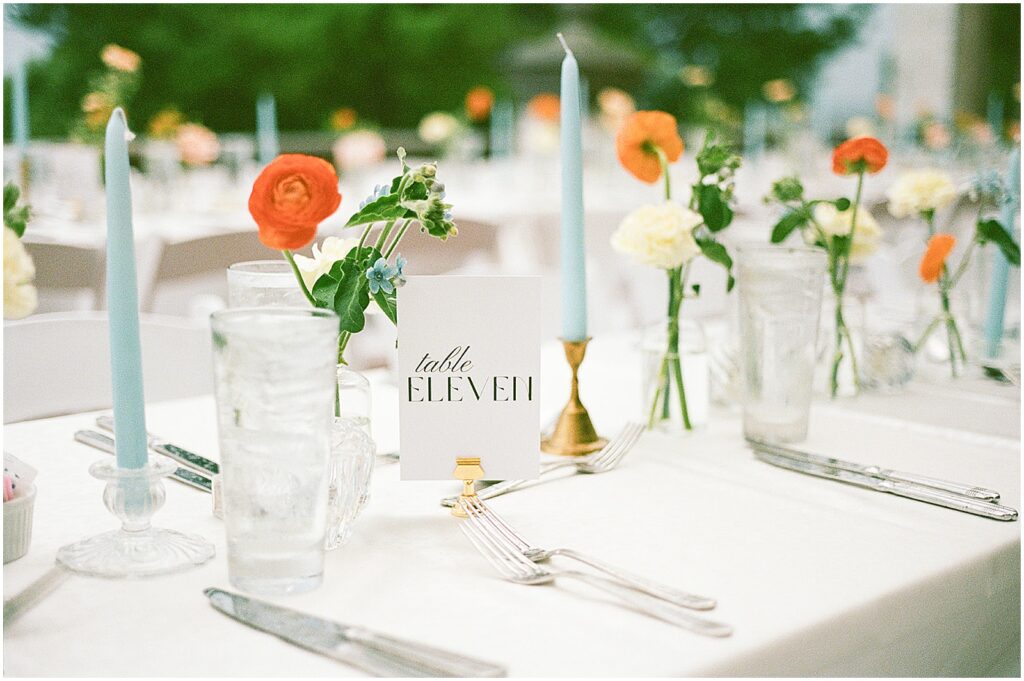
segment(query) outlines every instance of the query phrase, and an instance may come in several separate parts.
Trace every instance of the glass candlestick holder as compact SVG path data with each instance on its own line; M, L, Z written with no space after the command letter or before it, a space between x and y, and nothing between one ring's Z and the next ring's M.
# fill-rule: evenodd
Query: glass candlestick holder
M122 521L121 529L106 532L63 547L57 553L57 563L73 572L91 576L111 578L136 578L178 572L205 563L214 556L215 547L201 536L153 527L149 519L164 505L165 493L162 479L175 471L176 465L164 457L153 457L144 467L136 469L119 468L113 459L97 461L89 469L92 476L106 482L103 499L108 510Z

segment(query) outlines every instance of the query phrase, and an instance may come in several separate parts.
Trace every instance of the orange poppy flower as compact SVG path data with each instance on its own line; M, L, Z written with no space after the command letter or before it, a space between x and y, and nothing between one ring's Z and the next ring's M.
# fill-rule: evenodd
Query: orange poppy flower
M471 121L478 122L486 120L490 115L494 102L494 94L490 89L484 86L478 86L471 89L467 94L465 100L465 108L467 116Z
M879 140L873 137L863 136L849 139L835 148L833 154L833 170L836 174L845 175L857 173L864 171L872 174L884 169L888 159L888 150Z
M301 154L286 154L279 156L266 166L255 181L249 200L249 210L259 227L259 238L264 245L277 250L302 248L313 240L318 224L336 211L342 198L338 190L338 178L332 165L320 158Z
M529 113L540 120L556 122L559 120L560 112L560 101L559 96L551 93L542 93L533 97L528 104L528 109Z
M940 233L931 237L928 243L926 251L920 263L919 273L922 280L927 283L935 283L941 275L946 260L956 244L956 240L953 235Z
M661 166L654 147L659 147L670 163L678 160L683 153L684 145L679 135L675 117L663 111L638 111L628 117L617 134L616 145L619 161L625 169L643 182L654 183L661 177Z

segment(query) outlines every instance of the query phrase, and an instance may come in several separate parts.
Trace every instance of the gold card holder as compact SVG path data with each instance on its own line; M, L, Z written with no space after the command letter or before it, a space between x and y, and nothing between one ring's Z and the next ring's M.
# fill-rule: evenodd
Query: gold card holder
M458 499L452 508L452 515L463 518L467 516L460 503L462 499L472 498L476 496L475 482L484 478L484 470L481 465L479 457L457 457L453 477L463 482L463 489Z

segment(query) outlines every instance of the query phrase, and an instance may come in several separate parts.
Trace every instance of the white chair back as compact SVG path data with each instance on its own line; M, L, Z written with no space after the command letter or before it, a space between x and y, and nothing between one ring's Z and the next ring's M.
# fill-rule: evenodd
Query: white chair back
M77 307L81 309L101 309L104 305L104 284L105 262L103 249L25 239L24 244L34 263L36 272L34 282L39 294L39 312L49 312ZM73 296L78 305L66 302Z
M3 419L6 423L108 408L112 405L110 372L108 318L106 312L75 312L38 315L4 324L4 364ZM143 315L140 324L145 398L151 402L212 393L212 355L209 324L176 318Z

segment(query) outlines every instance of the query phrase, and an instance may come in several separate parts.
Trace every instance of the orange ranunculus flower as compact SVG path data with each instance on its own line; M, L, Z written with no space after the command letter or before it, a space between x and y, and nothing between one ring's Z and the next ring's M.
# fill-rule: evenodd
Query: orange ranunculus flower
M625 169L643 182L654 183L661 177L661 166L654 146L660 148L670 163L679 159L683 152L684 144L678 132L675 116L661 111L638 111L627 118L617 134L616 143L618 158Z
M336 211L342 199L338 189L338 178L332 165L320 158L301 154L286 154L279 156L264 168L254 183L249 202L249 209L259 228L259 239L265 245L274 249L297 249L305 246L314 238L318 224Z
M872 174L884 169L888 159L888 150L879 140L873 137L863 136L850 139L837 146L833 153L833 170L836 174L845 175L865 171Z
M357 111L350 107L342 107L333 111L330 117L330 124L332 129L336 131L347 131L354 127L358 119Z
M956 240L953 235L940 233L931 237L928 243L926 251L920 263L919 273L922 280L927 283L935 283L941 275L946 260L956 244Z
M560 101L559 96L552 93L542 93L533 97L528 104L528 110L531 115L541 120L554 122L559 120L560 110Z
M478 122L486 120L490 115L494 102L494 95L492 91L485 86L478 86L471 89L467 94L465 100L465 110L468 117L471 121Z

